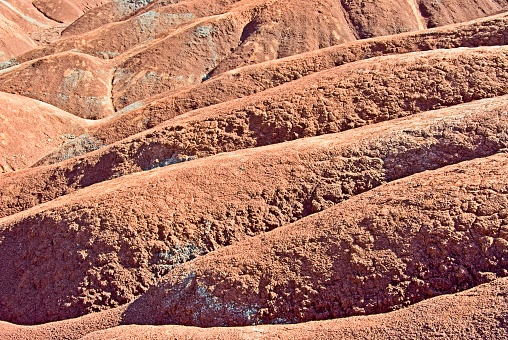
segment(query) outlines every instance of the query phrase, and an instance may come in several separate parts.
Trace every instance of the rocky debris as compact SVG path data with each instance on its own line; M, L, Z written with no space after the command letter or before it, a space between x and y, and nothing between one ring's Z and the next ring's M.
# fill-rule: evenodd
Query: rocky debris
M65 160L90 152L97 150L104 146L98 139L88 134L84 134L77 137L73 135L69 136L67 141L61 145L54 151L47 154L43 157L33 164L33 167L41 166L49 162L59 162Z

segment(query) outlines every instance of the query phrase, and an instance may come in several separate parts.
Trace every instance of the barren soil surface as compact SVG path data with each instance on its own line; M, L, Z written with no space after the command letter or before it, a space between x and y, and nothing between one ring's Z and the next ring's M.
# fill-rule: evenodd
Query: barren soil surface
M10 247L0 252L0 269L7 274L0 280L1 292L16 291L21 293L1 300L6 314L0 314L1 319L25 323L31 320L75 317L88 312L116 306L130 301L176 265L253 235L268 231L324 209L387 182L419 172L498 152L506 147L508 140L506 133L506 104L498 107L487 101L462 107L453 113L448 110L431 112L395 122L371 126L348 133L328 135L192 161L110 181L107 185L95 186L2 220L0 227ZM67 305L57 313L58 305L28 313L35 305L47 305L67 299ZM59 277L58 286L48 285L55 276ZM31 258L32 253L37 253L37 260ZM24 244L23 249L17 249L17 244ZM75 275L68 274L71 267ZM20 309L20 299L25 302ZM33 285L40 287L34 292Z
M10 172L29 167L45 155L75 136L84 134L88 130L90 123L86 121L50 105L24 97L0 92L0 173Z
M24 63L0 73L0 91L23 95L49 103L77 116L88 119L97 119L110 115L113 111L113 105L111 101L111 81L112 73L108 64L100 59L85 54L69 52ZM48 74L52 75L48 80Z
M2 199L2 208L4 216L84 187L131 173L142 171L190 159L206 157L217 153L262 146L296 139L343 131L424 111L455 105L474 100L508 93L506 46L475 49L453 49L375 58L348 64L308 76L287 84L247 97L187 113L156 127L102 148L94 152L56 164L14 174L6 178L0 178L0 183L15 182L18 187L14 199ZM12 196L8 191L1 196Z
M465 0L419 1L159 0L0 0L0 339L203 339L404 338L505 339L507 335L508 219L508 92L507 1Z
M505 275L508 246L506 231L506 219L508 177L504 171L508 165L508 156L496 155L408 177L352 198L326 210L270 232L218 250L175 268L139 299L129 305L123 317L130 322L137 324L176 324L202 326L230 326L257 323L291 323L366 314L383 313L433 296L460 291Z
M68 339L84 339L88 340L103 339L163 339L174 338L197 339L243 339L247 338L266 339L307 339L311 336L316 339L387 338L428 339L442 336L453 339L468 338L500 339L508 336L503 319L507 312L507 300L505 294L508 284L505 277L476 287L465 292L431 298L403 309L383 314L367 316L358 316L339 319L284 325L262 325L242 327L230 327L202 328L170 325L164 326L122 325L121 316L125 308L118 308L80 318L29 327L10 324L4 322L0 324L4 331L3 336L7 339L45 339L58 337Z
M411 33L383 38L369 39L335 46L276 60L237 69L219 75L194 87L182 91L163 93L140 102L136 102L121 110L118 115L100 123L92 135L108 144L155 126L171 118L189 111L250 95L296 80L302 77L348 63L381 55L461 47L473 47L504 44L507 19L502 15L468 23L435 29L424 34L418 33ZM211 74L218 75L216 68Z

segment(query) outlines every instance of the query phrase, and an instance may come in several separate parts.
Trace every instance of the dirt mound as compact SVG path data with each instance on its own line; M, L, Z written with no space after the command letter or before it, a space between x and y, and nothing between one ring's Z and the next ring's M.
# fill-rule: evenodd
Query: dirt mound
M488 101L420 115L355 131L248 150L181 164L133 176L126 176L99 186L94 186L0 221L0 236L4 241L0 248L0 270L6 274L0 282L1 319L18 323L38 323L73 317L131 301L176 265L219 248L290 223L387 182L416 173L469 159L491 155L507 147L505 98L498 101ZM17 244L25 244L21 250Z
M506 254L508 250L506 219L508 181L505 172L508 162L506 154L484 158L403 179L350 199L325 211L268 233L216 251L175 268L159 283L130 305L125 312L123 319L129 323L146 324L176 324L200 326L219 326L250 325L254 323L290 323L386 312L438 295L452 293L469 288L507 274Z
M298 79L308 75L344 64L381 55L396 54L437 49L463 47L473 47L504 44L508 21L504 14L482 20L439 28L434 30L358 41L302 54L295 56L245 67L221 74L192 88L174 93L164 93L133 104L123 109L113 118L100 123L92 134L104 143L109 144L143 131L186 112L254 94ZM46 165L60 160L59 155L49 155ZM211 74L216 74L217 68Z
M278 58L332 45L342 41L397 33L465 21L493 14L508 5L506 1L469 0L465 2L448 1L444 3L431 1L388 1L362 2L343 1L339 2L273 1L264 0L264 8L249 22L239 40L239 46L234 48L220 66L221 71L270 59ZM170 32L173 26L201 17L226 13L235 2L248 4L256 1L238 1L232 0L217 2L182 1L178 3L159 1L147 6L148 0L127 1L123 0L108 1L102 0L60 0L56 1L38 0L31 2L24 0L15 0L13 5L6 1L0 2L0 7L5 7L5 12L16 17L15 24L40 26L33 30L19 29L10 25L9 34L2 37L2 43L12 49L11 35L20 36L29 32L40 31L42 24L46 29L62 23L71 24L63 36L73 35L90 32L84 36L60 42L53 46L33 51L19 58L18 63L73 49L77 49L95 55L113 57L142 42ZM16 40L20 47L8 53L3 51L5 61L36 46L25 38ZM120 23L100 27L105 24L120 20L142 6L148 7L135 16ZM49 38L37 36L38 41L49 42L58 37L61 29ZM305 29L311 25L319 29L311 31Z
M9 200L9 208L4 202L1 211L6 215L77 189L130 173L152 169L172 159L200 158L219 153L260 146L329 133L333 133L434 109L455 105L474 100L508 93L508 83L506 79L506 46L474 49L455 49L448 51L437 51L369 59L314 74L270 90L245 98L188 113L155 128L113 144L91 153L49 167L21 173L15 179L22 188L13 201ZM44 185L44 195L35 195L40 185Z
M65 28L65 24L60 24L64 21L68 22L72 21L84 13L84 11L96 5L99 1L86 1L62 0L56 1L38 0L34 1L26 0L0 0L0 62L6 61L19 55L27 52L39 46L52 42L60 37L60 32Z
M85 33L92 30L109 23L120 21L137 10L147 5L151 0L115 0L113 1L109 1L88 11L67 27L62 33L63 37Z
M503 0L499 1L479 0L460 0L462 1L450 0L437 1L429 0L419 0L417 1L411 0L418 8L426 23L429 28L478 18L504 10L508 4L508 2Z
M117 56L125 51L126 55L117 57L115 63L117 69L114 76L113 93L115 108L120 109L140 99L169 90L199 84L223 61L222 69L232 67L238 63L226 60L233 55L239 57L248 53L245 49L256 48L256 56L252 55L251 63L261 58L263 60L278 58L355 39L354 35L343 29L346 25L342 11L327 3L326 11L334 10L312 35L302 33L306 24L301 20L321 21L322 13L325 9L307 1L298 4L293 1L286 1L276 6L266 1L240 1L226 12L225 6L197 6L197 0L164 7L141 13L123 22L109 25L105 28L67 39L17 58L21 62L48 54L76 48L85 53L108 58ZM283 28L292 32L283 43L273 47L273 35L277 36ZM291 15L283 18L277 18L285 7ZM138 43L158 37L127 52L129 48ZM269 34L267 29L275 21L280 22ZM248 32L252 25L258 25L255 32ZM298 38L291 35L298 34ZM264 32L261 36L258 32Z
M89 125L87 122L47 104L24 97L0 92L0 173L19 170L33 165L36 161L74 136L85 133Z
M243 339L254 336L259 339L307 339L310 334L317 339L386 338L425 338L435 336L443 336L451 338L472 339L482 338L489 339L500 339L508 336L504 321L508 306L505 294L508 285L506 277L476 287L464 292L432 298L400 310L378 315L360 316L324 321L318 321L289 325L260 325L247 327L205 328L174 326L160 326L120 325L126 323L121 320L125 307L69 320L37 326L18 326L0 321L0 329L4 338L9 340L26 339L46 339L50 338L71 339L152 339L184 338L201 339Z
M116 0L112 2L103 0L23 0L0 0L0 63L7 61L36 48L40 45L46 45L60 38L62 30L67 35L71 32L99 27L101 23L105 23L109 21L118 20L146 4L149 0ZM89 20L94 17L93 23L83 24L84 20ZM67 25L82 17L82 18L66 29Z
M125 307L121 307L98 313L94 313L78 318L72 319L35 326L24 326L14 325L6 322L0 321L0 333L3 339L13 340L22 339L46 340L47 339L80 339L85 335L95 331L115 327L121 324L121 315Z
M96 119L104 117L114 112L113 105L111 101L111 86L112 71L108 64L100 59L84 54L72 52L67 52L61 54L40 59L22 64L14 68L10 68L0 72L0 90L6 92L22 95L49 103L61 109L83 118Z
M191 327L165 326L158 327L148 326L125 326L95 333L88 335L83 339L127 339L133 336L143 339L166 339L171 336L178 337L191 337L195 339L242 339L254 335L260 339L308 339L310 333L315 339L388 338L421 338L443 336L451 338L474 339L480 338L491 339L504 338L508 336L504 319L507 312L507 301L504 295L507 288L507 279L499 279L462 293L434 298L409 307L405 309L385 314L363 317L355 317L326 321L289 325L260 326L236 328L213 328L203 329Z
M37 47L37 45L24 30L15 23L9 20L1 12L0 17L0 36L2 37L0 41L0 61L0 65L14 57Z
M36 32L45 30L53 27L56 23L45 17L32 6L31 1L25 0L14 0L4 1L0 1L0 62L3 62L37 47L38 46L31 35Z
M82 16L86 11L103 4L108 1L104 0L34 0L32 2L34 7L47 17L50 19L60 23L70 23Z
M124 21L112 23L85 33L63 39L52 44L29 52L17 58L19 63L49 55L75 49L91 55L106 58L113 58L131 49L141 50L167 36L173 35L180 26L208 17L223 14L227 11L228 7L236 1L204 2L192 1L183 1L175 4L167 3L163 6L148 5ZM88 27L82 27L81 20L77 20L75 24L69 26L69 35L74 29L86 31ZM245 1L255 7L259 1Z
M508 176L508 49L506 42L508 1L466 0L357 1L251 0L0 0L0 139L0 333L2 338L88 338L141 337L294 338L421 337L507 338L505 286L508 275Z
M350 27L343 8L333 1L316 3L307 1L250 1L229 1L221 5L214 3L205 6L195 1L167 5L140 12L124 21L107 25L81 35L58 41L50 46L35 50L17 58L18 63L73 49L103 58L115 58L115 71L112 81L112 100L116 111L139 100L170 90L175 90L198 84L212 76L237 67L285 57L354 40L359 34L356 28ZM373 26L382 27L379 32L374 30L371 36L402 31L379 23L388 17L403 20L408 19L408 30L423 28L411 3L402 2L398 8L379 1L373 3L374 9L382 13L380 21ZM307 28L312 23L318 23L310 33ZM393 11L408 14L394 16ZM349 11L347 15L352 16L355 11Z

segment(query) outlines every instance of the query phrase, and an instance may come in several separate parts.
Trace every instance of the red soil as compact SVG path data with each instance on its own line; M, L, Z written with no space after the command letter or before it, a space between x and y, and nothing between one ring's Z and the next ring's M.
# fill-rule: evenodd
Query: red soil
M0 339L217 338L477 338L508 339L506 287L508 272L508 155L508 62L506 1L468 0L417 1L161 0L58 0L0 0L0 187Z
M0 62L4 62L18 55L37 47L37 45L23 29L16 23L8 19L0 12L0 35L2 38L0 41Z
M20 323L39 323L77 316L128 302L143 292L172 267L195 257L254 235L285 225L390 181L419 172L498 152L508 143L507 137L501 132L506 130L506 97L498 100L484 101L460 107L417 115L413 117L339 134L334 134L216 156L124 177L88 188L1 220L0 225L7 248L0 249L0 271L7 273L0 281L0 302L4 307L0 319ZM8 185L3 200L9 205L9 198L19 194L14 184ZM21 250L17 244L25 244ZM16 295L6 292L17 291Z
M0 91L23 95L49 103L82 118L91 119L97 119L113 114L113 104L111 100L111 84L112 72L108 63L85 54L71 52L55 55L24 63L0 73ZM48 74L52 75L48 80Z
M433 296L457 292L507 275L508 234L506 229L508 178L504 170L508 167L508 156L497 155L411 176L351 198L322 212L264 234L216 251L176 267L140 298L129 305L122 317L126 322L136 324L175 324L199 326L228 326L264 323L291 323L367 314L381 313L400 308Z
M39 11L52 20L63 23L70 23L77 19L86 12L85 11L94 7L104 4L107 0L34 0L32 3Z
M508 93L508 84L505 71L507 59L505 53L506 47L475 48L475 54L465 49L408 54L361 61L311 75L290 83L252 96L195 111L178 117L152 129L110 145L96 151L52 166L19 173L6 181L14 181L23 187L12 199L1 201L0 214L4 216L81 188L127 174L150 169L172 159L200 158L215 154L329 133L334 133L423 111L460 104L474 100ZM473 73L476 81L469 81ZM397 77L388 72L396 71ZM414 67L415 62L421 66Z
M186 112L254 94L298 79L307 75L359 60L381 55L413 52L435 49L497 45L504 44L504 34L508 20L503 14L491 18L435 29L424 34L418 33L411 33L348 43L273 61L266 62L226 72L187 90L166 92L136 103L120 111L120 114L97 125L93 135L105 143L109 144L143 131ZM215 76L219 70L215 69L211 74Z
M28 167L75 135L79 135L87 132L89 123L47 104L15 95L0 92L0 173L15 171Z
M349 318L284 325L263 325L244 327L201 328L178 326L144 326L136 325L122 326L121 315L125 308L120 308L79 318L32 327L17 326L0 322L4 338L9 340L26 339L47 339L53 337L69 339L140 339L161 340L170 338L199 339L242 339L254 337L258 339L308 339L310 334L314 339L389 338L399 338L420 339L428 337L500 339L508 337L504 319L508 309L505 294L507 288L507 280L503 278L479 286L462 293L435 297L400 310L378 315L349 317Z

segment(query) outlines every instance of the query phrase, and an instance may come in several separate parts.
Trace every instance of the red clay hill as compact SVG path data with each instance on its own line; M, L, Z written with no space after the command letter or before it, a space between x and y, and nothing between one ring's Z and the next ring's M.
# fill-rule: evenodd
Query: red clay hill
M508 1L467 0L417 1L164 0L0 0L0 339L195 339L412 338L508 339L508 284L508 43Z

